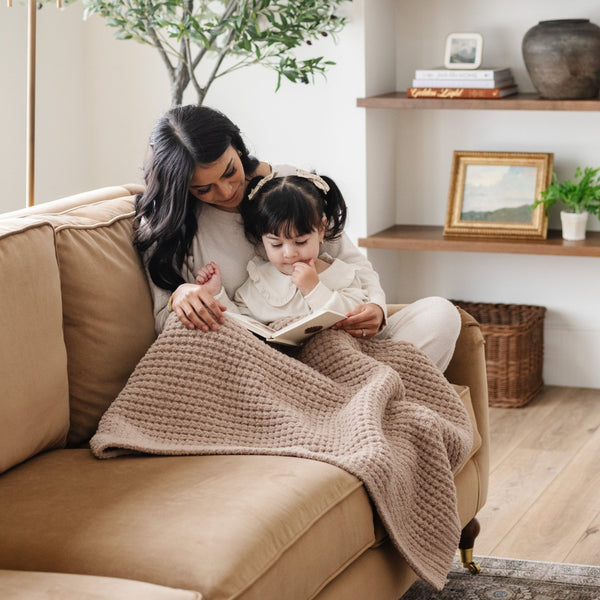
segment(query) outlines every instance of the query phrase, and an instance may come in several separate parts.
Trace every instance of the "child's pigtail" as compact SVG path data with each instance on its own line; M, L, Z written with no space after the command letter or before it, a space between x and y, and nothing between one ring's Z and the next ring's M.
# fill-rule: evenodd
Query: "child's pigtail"
M332 179L326 176L321 176L323 180L329 185L329 191L323 195L324 213L327 219L325 239L329 240L333 240L341 235L345 225L347 213L347 209L345 201L338 187Z

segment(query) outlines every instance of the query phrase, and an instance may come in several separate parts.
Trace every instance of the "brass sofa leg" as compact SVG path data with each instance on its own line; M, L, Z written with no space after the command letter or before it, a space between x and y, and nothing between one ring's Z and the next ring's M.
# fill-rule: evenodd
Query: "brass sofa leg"
M477 519L473 518L463 529L459 543L459 549L462 566L470 571L474 575L479 574L481 570L480 566L473 559L473 551L475 539L480 534L480 525Z

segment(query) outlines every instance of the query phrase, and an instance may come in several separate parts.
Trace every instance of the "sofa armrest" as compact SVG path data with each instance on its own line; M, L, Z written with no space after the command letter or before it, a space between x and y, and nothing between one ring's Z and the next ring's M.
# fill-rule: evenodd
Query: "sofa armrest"
M461 329L456 345L454 354L445 373L446 378L452 383L457 385L468 386L479 433L482 440L481 445L473 457L480 474L481 487L478 508L482 507L487 497L487 492L489 468L489 424L487 379L483 336L478 322L464 310L457 308L461 317ZM401 309L406 305L400 304L390 304L388 308L388 316Z
M489 468L489 417L487 379L483 336L478 322L468 313L458 308L461 317L462 325L453 357L445 373L446 378L452 383L469 386L472 404L477 422L477 426L482 439L482 445L473 457L481 474L481 489L479 507L483 506L487 497L487 491Z

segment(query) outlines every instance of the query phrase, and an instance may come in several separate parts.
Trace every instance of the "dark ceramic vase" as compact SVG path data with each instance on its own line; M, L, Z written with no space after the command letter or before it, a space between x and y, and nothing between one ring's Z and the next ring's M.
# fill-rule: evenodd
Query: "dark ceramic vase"
M542 97L550 99L587 99L597 97L600 89L600 28L586 19L569 19L563 20L542 21L527 31L522 42L522 51L525 64L533 85Z

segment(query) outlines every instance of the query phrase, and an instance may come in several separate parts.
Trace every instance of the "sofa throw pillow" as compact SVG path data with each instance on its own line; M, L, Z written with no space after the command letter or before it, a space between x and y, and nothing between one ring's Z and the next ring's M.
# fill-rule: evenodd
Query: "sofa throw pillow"
M73 209L56 217L51 217L56 228L56 241L63 300L64 333L67 350L70 399L70 428L68 436L68 446L76 446L86 442L95 432L99 419L121 390L135 366L155 338L151 296L138 254L132 243L133 196L103 201Z
M54 245L54 232L49 224L26 218L16 219L0 219L0 270L2 281L0 288L0 411L0 473L42 451L64 445L67 433L69 416L66 353L63 338L59 274Z

